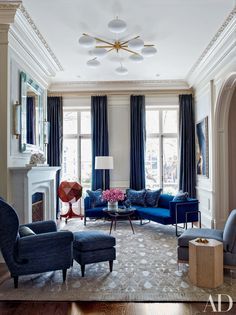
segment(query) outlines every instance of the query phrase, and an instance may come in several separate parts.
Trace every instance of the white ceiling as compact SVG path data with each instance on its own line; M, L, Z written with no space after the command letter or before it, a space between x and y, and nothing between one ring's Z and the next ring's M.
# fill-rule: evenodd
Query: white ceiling
M235 5L235 0L49 0L23 0L24 5L33 20L62 65L64 71L58 72L53 81L88 81L143 80L166 80L185 79L189 71L204 50ZM127 22L127 29L122 35L121 39L127 39L139 35L148 44L155 44L158 52L154 57L146 58L140 65L128 60L129 53L122 53L123 65L128 68L129 74L124 77L117 75L114 71L118 65L116 52L112 52L103 59L100 67L93 69L87 67L85 62L91 58L88 51L78 45L78 39L83 32L109 40L115 39L114 34L109 31L106 24L116 16Z

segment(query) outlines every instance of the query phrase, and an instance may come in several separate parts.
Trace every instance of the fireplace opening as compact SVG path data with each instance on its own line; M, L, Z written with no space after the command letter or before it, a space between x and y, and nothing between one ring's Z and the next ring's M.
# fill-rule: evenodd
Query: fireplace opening
M44 219L44 197L43 195L45 194L41 193L38 192L32 195L32 222L39 221L43 221Z

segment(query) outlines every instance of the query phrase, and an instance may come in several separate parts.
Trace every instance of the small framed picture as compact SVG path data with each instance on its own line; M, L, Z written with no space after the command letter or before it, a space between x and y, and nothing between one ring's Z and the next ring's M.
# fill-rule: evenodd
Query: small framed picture
M201 175L204 176L209 177L209 149L208 128L208 116L196 124L196 163L197 163L196 167L197 171L197 175Z

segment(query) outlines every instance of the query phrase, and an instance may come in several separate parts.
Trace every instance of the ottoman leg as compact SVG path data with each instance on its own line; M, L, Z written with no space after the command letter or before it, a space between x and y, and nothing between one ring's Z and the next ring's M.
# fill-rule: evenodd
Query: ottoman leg
M85 271L85 265L81 265L81 271L82 277L84 277Z
M67 269L64 269L62 270L63 274L63 282L65 282L66 281Z
M112 260L108 262L110 263L109 264L110 272L112 272L113 268L113 260Z

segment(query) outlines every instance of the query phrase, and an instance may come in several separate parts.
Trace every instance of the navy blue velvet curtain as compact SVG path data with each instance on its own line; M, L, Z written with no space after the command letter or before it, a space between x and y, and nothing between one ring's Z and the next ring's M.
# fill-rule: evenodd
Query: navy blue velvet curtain
M95 190L100 188L105 189L109 189L110 181L109 170L105 170L105 183L103 183L103 174L104 170L95 170L95 156L109 156L109 149L108 128L107 105L107 96L91 96L91 114L92 136L92 189Z
M62 97L48 97L47 108L47 120L49 121L50 125L49 144L48 142L47 159L49 166L61 166L62 162L63 139L63 101ZM56 181L57 189L60 183L60 171L58 171ZM57 197L56 209L57 215L60 211L59 206L59 198Z
M130 141L131 145L130 150L130 188L137 190L145 189L145 144L146 136L145 105L145 96L141 95L131 95L130 100Z
M26 102L26 121L27 129L26 140L28 144L35 144L35 110L34 97L27 97Z
M179 189L189 193L189 197L196 197L196 167L195 144L195 129L194 110L193 99L192 95L179 95L179 158L180 162L179 173Z

